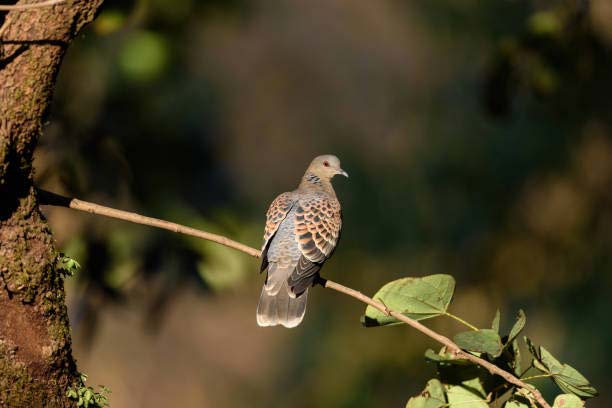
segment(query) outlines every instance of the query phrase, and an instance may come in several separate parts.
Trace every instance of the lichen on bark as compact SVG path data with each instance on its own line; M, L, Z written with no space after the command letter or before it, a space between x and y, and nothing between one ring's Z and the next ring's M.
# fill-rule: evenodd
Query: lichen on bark
M47 112L60 63L68 45L83 25L92 20L102 0L76 0L65 4L23 11L11 11L6 15L0 33L0 407L69 407L75 404L65 395L68 388L82 385L71 351L71 336L66 307L62 272L56 267L58 255L51 232L38 206L36 191L33 184L33 152L40 135L43 121Z

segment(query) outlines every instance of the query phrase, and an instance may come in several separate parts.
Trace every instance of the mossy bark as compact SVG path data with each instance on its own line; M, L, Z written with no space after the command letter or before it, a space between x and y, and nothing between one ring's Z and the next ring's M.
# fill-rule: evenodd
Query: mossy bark
M11 12L0 18L0 131L0 407L71 407L75 403L66 397L67 388L80 385L80 380L71 351L70 330L64 298L63 276L57 266L57 253L51 232L39 209L36 191L33 185L33 152L41 132L42 122L48 110L57 73L63 56L69 43L84 25L92 20L102 0L78 0L55 6Z

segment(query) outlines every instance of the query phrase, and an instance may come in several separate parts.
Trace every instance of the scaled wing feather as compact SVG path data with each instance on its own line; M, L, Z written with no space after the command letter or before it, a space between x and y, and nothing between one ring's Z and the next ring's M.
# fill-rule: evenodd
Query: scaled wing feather
M269 206L266 216L266 224L264 234L264 242L262 248L262 254L261 256L262 262L260 270L264 271L268 264L267 257L267 249L272 238L283 220L284 220L294 204L291 193L286 192L279 195Z
M316 275L324 263L332 254L338 241L342 224L340 203L335 198L325 194L320 194L299 202L299 206L296 211L295 226L296 237L302 254L293 272L290 276L288 282L294 294L299 295L313 283Z
M296 213L295 225L296 237L304 257L312 262L323 262L331 255L338 241L342 224L340 204L335 197L331 197L325 194L321 194L305 200L300 200Z

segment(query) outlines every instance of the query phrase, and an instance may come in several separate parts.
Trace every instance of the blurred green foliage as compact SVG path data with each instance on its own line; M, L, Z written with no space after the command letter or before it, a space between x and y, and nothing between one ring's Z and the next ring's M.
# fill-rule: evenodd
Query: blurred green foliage
M533 339L574 364L601 390L612 387L606 363L611 357L612 328L608 326L612 233L612 50L611 13L607 1L520 1L349 2L110 0L87 32L70 49L60 73L53 109L35 160L40 187L108 205L215 231L256 247L260 244L264 210L277 193L293 189L310 158L321 153L337 153L352 179L336 183L344 214L343 241L322 274L371 294L385 283L404 276L451 274L460 282L456 313L483 327L498 306L503 311L523 307L530 317ZM125 316L138 309L149 333L171 332L177 347L164 350L175 364L145 371L153 379L138 383L143 392L121 393L124 384L135 390L137 375L121 376L142 369L144 344L132 345L129 335L114 352L133 351L118 364L97 360L86 370L97 377L107 374L113 392L113 406L164 405L160 385L180 387L184 406L243 406L257 401L257 405L358 407L399 406L433 375L421 356L429 341L400 327L369 331L358 327L359 306L324 291L314 291L305 324L291 333L259 332L253 320L260 282L255 263L236 253L161 231L50 209L47 216L64 253L84 265L70 291L77 357L102 346L112 324L124 324L114 333L129 334L143 329ZM221 322L209 311L196 326L174 325L189 318L172 312L188 303L190 309L225 307ZM430 321L437 330L457 332L463 329L453 323ZM609 394L589 402L590 408L610 406ZM183 376L198 361L197 376ZM215 381L203 381L206 371L215 372ZM197 290L199 301L191 301L188 290ZM190 359L180 360L181 350L190 350ZM253 326L232 324L242 317ZM189 340L201 347L188 349ZM209 362L218 356L221 366Z

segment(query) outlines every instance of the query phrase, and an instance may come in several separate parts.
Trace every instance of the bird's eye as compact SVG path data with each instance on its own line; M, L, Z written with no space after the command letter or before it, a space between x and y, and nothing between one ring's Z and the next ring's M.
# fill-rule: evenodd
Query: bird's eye
M328 161L324 161L323 164L325 167L329 167L329 162Z

